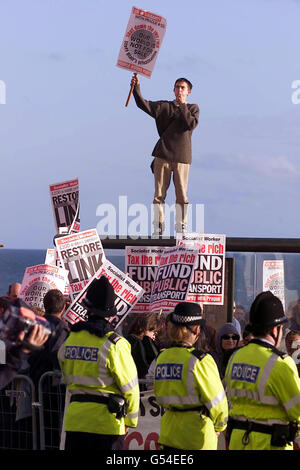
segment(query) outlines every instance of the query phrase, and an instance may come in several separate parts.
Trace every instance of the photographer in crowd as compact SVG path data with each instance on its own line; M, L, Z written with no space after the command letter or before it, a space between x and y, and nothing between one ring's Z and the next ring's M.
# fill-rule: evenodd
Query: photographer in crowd
M6 360L5 364L0 364L0 389L5 388L14 378L18 373L24 363L32 352L32 351L42 347L43 344L47 341L48 337L43 326L35 324L25 341L25 331L21 331L18 335L17 340L15 345L5 341L5 338L2 339L6 348L5 352L6 356Z

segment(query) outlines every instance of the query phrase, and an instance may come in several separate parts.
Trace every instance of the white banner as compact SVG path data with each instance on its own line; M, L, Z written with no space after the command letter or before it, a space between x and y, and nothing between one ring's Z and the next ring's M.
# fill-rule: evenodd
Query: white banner
M138 422L138 426L135 428L128 428L128 432L125 438L125 450L159 450L158 440L160 431L160 420L163 413L163 408L157 404L156 399L152 390L145 392L141 392L140 399L140 405Z
M198 256L194 268L193 277L187 298L187 301L206 304L224 305L225 267L226 235L208 234L194 234L184 234L176 239L179 246L183 245L198 248Z
M43 264L26 268L22 282L20 293L19 297L31 306L37 306L44 309L43 302L45 294L51 289L58 289L64 294L67 274L65 270L59 267Z
M121 68L133 71L150 78L154 67L161 44L163 40L166 28L166 19L153 13L133 7L132 10L118 57L117 66Z
M151 292L160 258L164 250L164 247L148 247L146 246L142 247L126 246L125 251L125 271L130 277L132 279L144 289L144 294L138 303L137 302L131 312L146 312L151 311L151 306L150 302Z
M44 264L47 264L52 266L56 266L62 268L62 265L60 260L59 257L57 249L47 249L46 254L45 260ZM65 296L69 296L70 294L68 278L66 276L66 283L64 291L64 294Z
M45 264L51 265L53 266L57 266L57 258L59 261L57 250L55 249L47 249L45 259ZM61 263L60 266L61 268Z
M109 320L113 327L116 328L121 324L127 315L142 296L144 291L142 288L110 262L109 260L105 260L101 267L95 275L90 281L64 314L64 318L73 324L79 321L83 321L87 320L87 308L82 304L82 300L85 298L87 290L93 280L98 279L103 275L105 275L114 289L116 296L115 305L117 309L117 315Z
M284 260L264 260L263 265L263 291L270 291L281 300L281 301L285 310L285 294L284 287L285 283L284 278Z
M50 194L57 235L62 227L66 228L68 233L75 233L80 231L79 202L79 183L78 179L72 180L50 185Z
M160 433L160 421L164 411L163 407L158 404L153 390L149 390L146 392L141 392L140 399L140 405L138 422L138 426L135 428L129 428L125 438L125 450L159 450L160 448L158 441ZM221 433L219 437L217 450L226 450L225 433Z
M189 288L192 278L194 265L197 260L198 250L185 246L177 246L175 247L169 247L165 249L161 256L152 289L150 301L152 311L159 311L168 312L173 309L180 302L186 301L189 292Z
M85 286L100 268L105 258L105 256L100 238L96 229L92 229L78 233L55 239L55 241L62 266L68 271L68 280L70 288L70 294L73 300L84 288Z

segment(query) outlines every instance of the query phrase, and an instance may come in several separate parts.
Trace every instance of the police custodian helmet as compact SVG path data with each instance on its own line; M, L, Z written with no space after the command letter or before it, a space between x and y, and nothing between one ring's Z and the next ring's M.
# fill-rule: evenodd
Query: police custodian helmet
M257 295L251 306L249 319L251 327L268 329L288 322L288 320L284 312L283 306L281 300L270 291L265 291Z
M87 290L86 297L82 300L82 304L92 313L100 317L111 317L117 315L117 309L115 306L116 295L112 286L107 278L103 275L98 279L94 279L91 283Z
M191 326L194 325L203 325L205 321L204 321L201 307L199 304L191 302L182 302L177 304L174 310L170 316L170 320L173 324L182 325L182 326L187 325Z

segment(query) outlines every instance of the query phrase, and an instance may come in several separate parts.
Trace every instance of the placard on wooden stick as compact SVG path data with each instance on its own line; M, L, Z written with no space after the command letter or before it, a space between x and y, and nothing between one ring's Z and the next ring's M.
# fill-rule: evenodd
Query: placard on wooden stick
M166 29L166 19L161 16L139 8L133 7L121 46L117 62L118 67L135 72L150 78L157 58L158 53L162 43ZM132 85L125 106L129 106L128 105L133 89Z

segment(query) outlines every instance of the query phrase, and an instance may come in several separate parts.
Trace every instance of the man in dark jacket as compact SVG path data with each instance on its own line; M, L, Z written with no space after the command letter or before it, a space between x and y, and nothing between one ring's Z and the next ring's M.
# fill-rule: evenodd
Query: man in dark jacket
M138 107L155 119L158 132L160 137L152 153L155 158L151 166L154 176L155 183L154 206L154 235L162 235L164 228L164 204L172 173L175 188L176 198L176 221L175 228L176 232L182 232L186 230L188 204L187 193L189 168L192 160L191 143L191 138L192 132L197 126L199 118L199 107L195 104L188 104L186 101L188 96L191 92L192 86L191 82L185 78L180 78L175 81L174 87L175 101L148 101L143 98L141 94L138 75L134 73L131 83L134 87L133 94Z
M44 318L49 322L52 328L52 334L44 346L43 350L33 354L32 355L29 360L30 368L30 375L36 386L40 378L46 371L60 370L57 355L59 349L69 335L69 329L66 323L62 318L62 316L65 310L65 299L63 293L56 289L51 289L46 294L43 301L44 304L45 314Z

